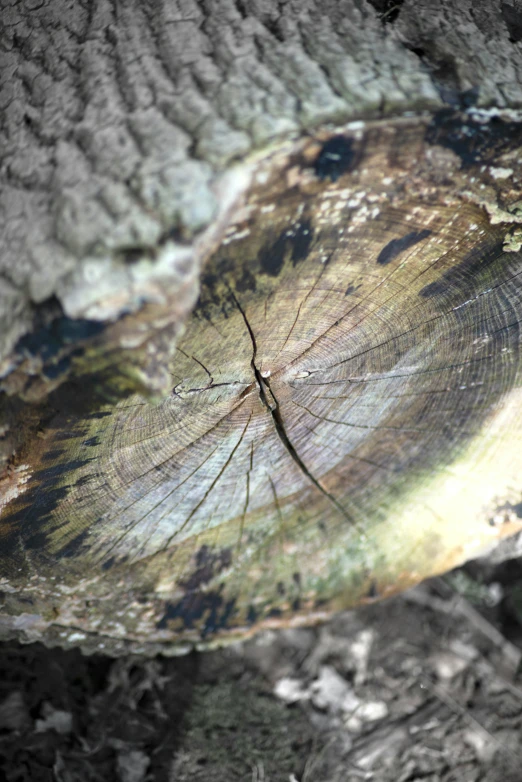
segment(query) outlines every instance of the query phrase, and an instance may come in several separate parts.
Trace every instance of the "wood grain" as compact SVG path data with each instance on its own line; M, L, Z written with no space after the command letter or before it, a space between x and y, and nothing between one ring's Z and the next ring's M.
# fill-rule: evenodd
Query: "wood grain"
M80 632L152 642L207 643L269 625L311 621L334 609L387 594L454 565L522 527L522 484L520 346L522 259L520 251L506 251L520 199L519 129L508 121L487 122L444 113L432 118L355 125L286 144L256 162L255 186L203 272L200 297L170 365L172 395L155 405L137 396L91 409L84 399L73 413L57 391L39 438L19 451L0 520L0 569L9 593L7 613L17 614L23 596L48 632Z

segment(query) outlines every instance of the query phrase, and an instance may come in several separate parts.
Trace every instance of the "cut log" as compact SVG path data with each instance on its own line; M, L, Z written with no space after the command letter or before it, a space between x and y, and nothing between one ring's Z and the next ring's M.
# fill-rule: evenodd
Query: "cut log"
M101 244L77 247L76 266L43 304L26 302L5 354L2 406L4 470L0 485L0 584L5 598L0 633L90 649L166 651L208 645L268 627L316 621L336 609L389 594L468 559L522 528L522 488L520 346L522 252L522 123L512 107L518 103L514 76L510 99L494 94L496 56L481 99L495 109L462 106L479 98L476 57L444 78L419 66L401 40L416 41L431 26L422 3L415 12L406 1L391 32L368 4L346 3L342 29L331 40L351 41L344 22L349 19L386 48L385 78L375 84L376 96L389 88L393 63L399 57L406 86L391 92L387 119L372 119L372 89L364 99L360 66L318 34L315 4L292 29L286 8L271 33L263 9L223 4L256 43L258 56L277 71L271 45L286 64L280 78L298 94L293 110L301 121L261 134L215 163L214 206L198 224L170 213L149 247L114 238L122 224L117 214L110 230L89 221ZM218 61L235 47L208 11L205 33L220 44ZM182 186L193 211L198 204L199 161ZM136 23L121 22L116 35L107 19L98 26L114 47ZM182 180L186 166L175 157L185 144L169 136L175 150L169 164ZM444 26L440 26L427 62L441 57ZM455 2L448 4L457 32L465 29ZM313 73L323 89L333 80L322 111ZM487 28L486 4L478 6L476 26ZM150 187L164 185L163 173L150 170ZM303 44L324 70L297 55ZM306 90L298 89L288 74L302 72ZM88 180L100 197L102 170ZM134 134L146 135L141 114L132 125ZM150 144L162 141L159 125L152 124ZM104 139L95 133L91 141L102 156ZM330 31L337 16L333 5L327 18ZM98 282L84 270L101 269ZM284 55L280 37L294 46ZM509 63L519 63L517 42ZM173 29L186 29L177 16ZM264 93L279 94L272 83Z

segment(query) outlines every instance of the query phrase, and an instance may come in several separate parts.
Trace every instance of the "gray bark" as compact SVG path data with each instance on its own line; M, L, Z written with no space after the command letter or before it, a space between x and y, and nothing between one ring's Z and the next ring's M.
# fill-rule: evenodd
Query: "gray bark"
M52 307L60 306L67 317L109 322L152 303L184 299L189 305L180 308L180 318L194 300L199 255L190 254L196 236L215 221L223 207L220 189L226 168L279 139L352 118L416 112L471 99L481 106L516 107L522 106L522 57L520 3L461 0L408 0L396 3L360 0L187 0L120 3L108 0L69 4L51 0L40 4L2 0L0 31L0 376L7 376L21 361L14 347L22 335L37 328Z

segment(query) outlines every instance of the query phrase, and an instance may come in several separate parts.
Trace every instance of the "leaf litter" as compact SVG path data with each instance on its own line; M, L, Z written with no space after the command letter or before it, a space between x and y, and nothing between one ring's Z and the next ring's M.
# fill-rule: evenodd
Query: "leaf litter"
M320 627L267 631L249 640L216 651L169 658L84 656L79 652L6 642L0 646L0 779L15 782L31 780L145 782L230 782L353 782L360 780L393 782L519 782L522 763L522 589L520 559L504 562L476 561L444 577L431 580L398 597L338 615Z

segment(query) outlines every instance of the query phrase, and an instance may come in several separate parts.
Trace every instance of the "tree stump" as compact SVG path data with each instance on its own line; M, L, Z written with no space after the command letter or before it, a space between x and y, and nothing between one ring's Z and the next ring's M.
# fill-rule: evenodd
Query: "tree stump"
M33 301L14 324L3 376L4 466L0 499L0 582L4 597L2 634L112 652L174 650L210 645L264 628L317 621L335 610L387 595L466 560L522 528L522 490L520 345L522 252L521 125L519 115L485 90L484 109L474 88L418 70L403 72L411 95L385 112L364 103L361 75L352 62L345 79L359 84L358 111L333 92L318 111L319 89L295 110L309 117L303 129L286 124L261 134L257 152L239 138L226 164L206 152L221 171L211 186L216 205L203 217L197 211L201 164L187 165L185 137L173 135L172 180L181 192L176 214L161 214L168 189L164 170L149 170L149 185L165 191L144 207L161 227L146 242L116 216L123 238L105 237L75 245L76 266L43 304ZM269 47L298 40L285 10L273 32L254 2L233 16L249 40L264 41L260 60L278 70ZM388 63L414 56L385 28L390 10L346 4L346 15L387 48ZM77 138L93 148L98 169L89 180L97 195L109 198L100 167L103 132L85 138L85 126ZM116 51L137 19L99 27ZM309 3L299 34L312 50L315 4ZM405 4L398 17L405 31L429 18ZM211 11L205 16L206 33L215 42L224 32ZM145 139L144 111L131 113L133 134ZM155 142L166 155L158 117L149 113ZM329 61L332 74L345 56L337 50ZM330 50L325 41L313 56L321 63ZM313 82L305 60L296 59L294 65ZM69 206L63 203L57 224L63 226ZM104 231L92 214L89 231ZM337 13L333 7L326 18L331 29ZM178 38L187 23L175 18ZM70 251L76 233L68 222ZM448 4L457 22L461 11ZM276 99L273 83L264 92ZM119 165L131 154L125 146Z

